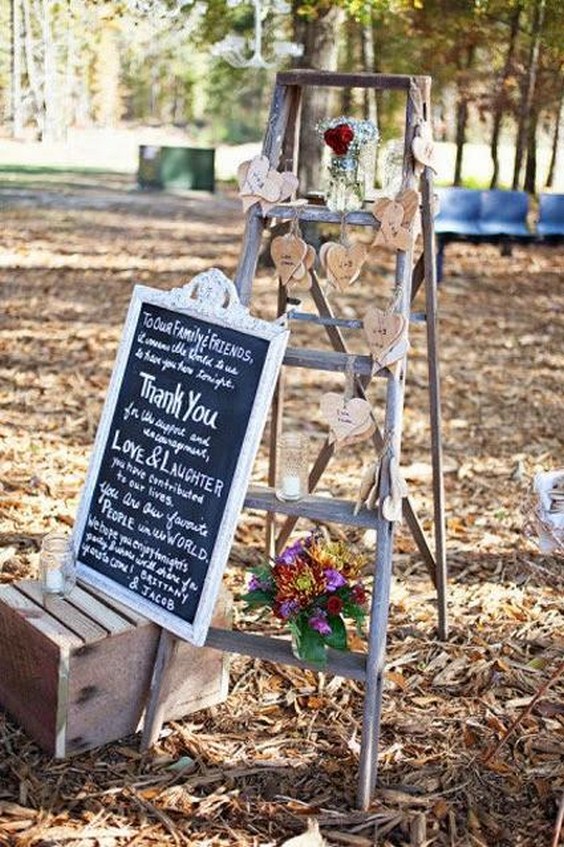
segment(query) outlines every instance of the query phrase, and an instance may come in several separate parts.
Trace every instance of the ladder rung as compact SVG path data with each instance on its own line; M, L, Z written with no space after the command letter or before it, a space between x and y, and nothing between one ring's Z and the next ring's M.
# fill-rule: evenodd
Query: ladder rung
M280 204L273 207L265 213L263 217L285 220L292 220L297 217L300 221L341 224L343 216L340 212L331 212L325 205L309 204ZM346 223L352 225L368 226L378 229L379 223L371 212L360 210L346 213ZM251 213L259 216L263 215L257 202L252 208Z
M247 508L288 515L303 517L307 519L331 523L337 523L363 527L376 528L377 520L377 512L363 507L358 514L354 514L354 505L353 501L337 498L308 495L298 501L282 501L276 497L273 489L265 486L251 486L247 492L244 505Z
M305 322L326 326L333 326L351 329L361 329L363 326L363 321L356 319L349 319L317 315L313 313L303 312L291 310L286 313L289 320Z
M258 658L278 663L317 669L312 665L304 662L294 656L289 640L257 634L211 627L208 632L206 646L229 652L233 652ZM331 674L361 681L366 680L366 654L329 649L327 666L322 670Z
M363 329L363 321L358 319L350 319L322 316L312 313L290 310L286 313L289 320L293 320L326 326L334 326L349 329ZM410 322L417 323L425 322L427 315L423 312L412 312L410 315Z
M338 371L345 372L348 366L352 367L352 372L358 375L372 375L373 361L370 356L362 355L351 356L344 353L289 347L286 351L283 363L288 366L307 368L325 371ZM387 368L382 368L374 374L386 378L390 373Z
M414 76L394 74L390 75L365 72L357 73L340 73L324 71L313 69L297 69L277 73L277 82L284 85L354 88L373 88L377 90L383 90L392 89L409 91L413 81L425 86L430 83L431 77L419 75Z

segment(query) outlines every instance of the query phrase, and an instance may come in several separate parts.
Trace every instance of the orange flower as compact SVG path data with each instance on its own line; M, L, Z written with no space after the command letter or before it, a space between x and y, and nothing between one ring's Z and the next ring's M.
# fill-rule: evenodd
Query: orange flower
M322 567L318 563L297 557L291 565L279 562L273 566L272 573L276 589L275 603L279 604L286 600L296 600L302 608L306 607L314 598L324 593L326 586L326 582Z
M352 554L347 545L343 541L326 542L319 539L314 539L307 551L312 560L320 565L323 569L332 568L343 574L349 581L359 576L365 563L364 557L358 554Z

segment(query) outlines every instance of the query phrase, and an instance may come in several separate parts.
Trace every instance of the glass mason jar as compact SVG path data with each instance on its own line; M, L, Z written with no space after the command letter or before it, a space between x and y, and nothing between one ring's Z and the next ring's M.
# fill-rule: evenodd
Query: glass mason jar
M72 537L59 531L53 531L43 538L40 554L40 576L43 594L65 596L71 592L76 582L75 557L72 541Z
M403 173L404 141L392 140L386 146L384 152L382 166L382 190L384 195L390 199L394 199L401 190L403 181Z
M301 433L285 433L280 437L277 447L276 481L275 492L278 499L285 501L298 500L308 494L308 439Z
M328 185L325 194L326 205L330 211L339 212L353 211L361 208L364 200L365 188L365 177L359 157L348 155L339 156L333 155L330 160Z

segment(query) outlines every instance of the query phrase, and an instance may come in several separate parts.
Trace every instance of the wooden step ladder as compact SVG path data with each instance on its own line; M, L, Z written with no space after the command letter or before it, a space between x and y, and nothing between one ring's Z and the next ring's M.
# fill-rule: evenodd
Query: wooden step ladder
M262 151L275 169L281 160L293 162L293 172L297 174L302 97L304 87L355 88L402 91L406 95L403 188L421 187L422 250L416 259L414 248L396 253L395 281L398 298L394 309L410 320L413 298L424 287L429 389L433 500L434 504L434 546L429 545L409 496L403 499L403 514L436 588L438 603L438 636L447 638L446 564L440 416L440 392L437 356L437 294L432 207L433 191L431 168L425 167L418 187L410 148L422 115L427 120L430 107L430 77L417 76L333 73L303 70L278 73ZM312 494L297 502L282 502L274 496L276 445L281 427L285 380L281 374L273 405L271 426L269 487L250 487L245 504L248 508L264 510L270 517L267 524L269 550L281 550L299 517L376 529L376 545L373 592L367 654L329 650L327 672L365 682L365 697L357 798L359 807L366 810L375 789L392 565L394 524L383 517L381 509L356 511L352 502ZM334 350L329 352L289 347L284 365L340 372L353 368L355 395L363 398L372 374L372 357L349 354L342 329L362 326L360 321L348 321L335 316L314 272L311 293L318 315L298 314L293 317L322 325ZM341 215L317 204L278 204L264 215L257 203L249 209L235 282L242 302L249 304L265 225L269 219L308 221L341 224ZM301 665L286 641L261 635L210 628L206 645L281 663ZM375 375L387 380L384 433L393 433L392 451L396 458L400 456L405 384L405 362L398 377L385 367ZM328 440L317 456L309 477L309 490L313 493L334 451ZM378 225L371 212L360 210L347 214L347 224L374 227ZM382 504L390 489L385 464L389 459L389 451L382 454L378 501ZM373 436L374 460L384 447L384 434L377 429ZM279 315L287 310L286 292L280 285L278 299ZM287 516L276 538L274 514Z

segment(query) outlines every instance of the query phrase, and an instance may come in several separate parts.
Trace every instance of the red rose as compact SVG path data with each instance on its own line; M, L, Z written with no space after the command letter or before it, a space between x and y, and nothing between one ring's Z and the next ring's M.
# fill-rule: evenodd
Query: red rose
M327 604L327 610L329 614L333 615L337 615L341 612L343 607L343 603L341 599L337 596L333 595L328 599Z
M354 132L352 128L349 124L343 123L326 130L324 134L324 140L337 156L345 155L348 151L349 146L354 138Z
M359 584L355 584L352 589L352 595L355 602L359 605L363 605L366 601L366 592L363 585Z

